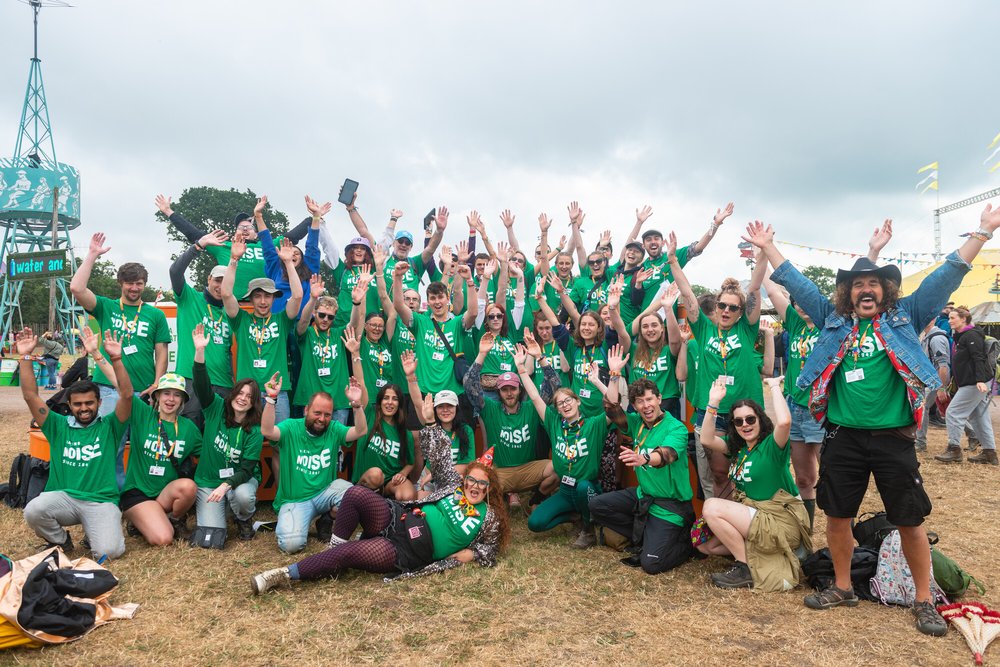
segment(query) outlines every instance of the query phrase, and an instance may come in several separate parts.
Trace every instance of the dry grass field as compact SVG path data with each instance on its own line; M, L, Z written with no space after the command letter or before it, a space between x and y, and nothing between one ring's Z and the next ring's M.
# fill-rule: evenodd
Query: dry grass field
M385 585L373 575L353 574L252 598L248 582L250 574L288 562L278 551L273 534L261 534L252 542L231 541L224 552L205 551L182 544L153 549L137 538L127 538L127 554L108 566L122 581L111 601L140 603L136 619L112 623L67 646L0 653L1 665L311 665L315 664L638 665L971 665L971 656L962 637L952 629L945 638L929 638L915 631L909 610L863 602L856 608L815 612L802 607L803 588L784 595L721 591L708 585L707 576L727 563L721 560L693 561L670 573L652 577L618 564L619 554L600 547L580 553L567 547L573 537L567 526L544 536L529 535L523 514L515 514L513 547L496 568L464 567L439 576ZM940 547L988 587L984 602L995 605L1000 584L995 555L1000 529L995 510L1000 469L988 466L939 464L930 457L943 448L944 430L932 428L930 453L922 455L924 477L935 506L927 525L941 536ZM17 388L0 387L0 467L5 475L14 454L27 449L27 413ZM35 552L41 541L24 524L20 512L0 505L0 551L16 559ZM824 545L822 518L817 525L816 547ZM878 498L870 493L864 509L878 509ZM322 549L318 542L310 540L306 554ZM82 537L79 526L71 530L77 545ZM257 518L274 518L267 505Z

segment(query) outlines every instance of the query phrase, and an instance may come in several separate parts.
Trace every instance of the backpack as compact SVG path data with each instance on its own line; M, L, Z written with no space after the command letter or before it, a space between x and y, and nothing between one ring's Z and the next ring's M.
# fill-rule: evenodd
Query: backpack
M912 606L915 601L916 593L912 573L903 553L899 531L894 529L884 540L879 551L877 569L870 581L871 592L882 604L893 605ZM949 602L944 593L933 577L933 572L930 572L930 592L935 605Z
M857 522L852 522L852 534L860 546L878 552L884 540L896 527L888 521L886 512L868 512L859 516Z
M1000 360L1000 340L986 334L985 339L986 352L988 367L993 370L994 380L1000 379L1000 373L998 373L998 360Z
M975 585L980 595L984 594L986 590L982 583L967 573L950 558L933 546L931 551L933 576L935 581L949 598L954 599L965 595L971 583Z
M855 547L851 561L851 576L852 586L858 598L870 601L878 601L871 593L870 581L877 569L878 551L862 547ZM822 590L834 584L835 578L833 564L828 547L825 547L807 557L802 563L801 567L808 584L817 590Z
M48 479L49 471L49 462L32 456L29 454L23 453L16 456L12 462L8 487L5 499L6 504L13 508L23 508L44 490Z

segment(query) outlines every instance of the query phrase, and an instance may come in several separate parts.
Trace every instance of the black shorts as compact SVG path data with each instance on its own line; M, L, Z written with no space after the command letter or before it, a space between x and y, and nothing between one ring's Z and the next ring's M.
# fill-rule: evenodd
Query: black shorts
M821 449L819 477L816 500L818 505L828 516L836 518L855 518L868 487L870 475L873 475L889 521L896 526L920 526L931 511L931 502L925 490L915 452L914 442L893 431L873 431L830 425Z
M412 509L408 509L394 501L388 500L393 517L382 535L392 542L396 551L396 570L401 573L417 571L434 561L433 554L433 544L426 520L421 516L414 514Z
M156 502L157 498L148 496L136 488L125 491L120 495L119 506L121 512L123 513L135 506L143 502L150 501Z

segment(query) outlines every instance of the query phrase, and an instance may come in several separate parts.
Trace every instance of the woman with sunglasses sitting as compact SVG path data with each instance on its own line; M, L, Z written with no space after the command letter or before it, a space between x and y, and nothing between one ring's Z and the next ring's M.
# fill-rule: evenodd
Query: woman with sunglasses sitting
M790 471L790 449L788 443L792 416L782 394L781 377L764 380L771 393L776 419L773 425L758 401L743 399L731 403L731 415L725 438L716 435L714 426L718 409L728 394L725 381L720 377L711 385L705 419L700 437L704 447L732 460L729 475L740 501L715 498L705 500L703 516L712 537L697 547L702 553L710 555L732 555L736 561L728 570L710 575L712 583L721 588L754 588L765 591L790 590L797 585L800 573L799 560L795 552L800 546L811 552L811 541L808 515Z
M710 387L715 378L722 378L727 387L730 397L745 397L763 404L763 394L755 345L758 337L761 303L759 295L767 262L757 261L751 276L748 292L744 295L737 280L733 278L726 278L716 298L716 313L706 313L695 307L687 307L687 320L694 338L688 345L696 345L699 359L698 375L706 380L695 383L697 392L691 400L696 410L695 419L696 443L705 417ZM696 444L699 474L706 497L720 496L726 486L728 463L724 456L709 453ZM676 235L671 231L667 247L667 254L670 268L685 304L698 304L690 284L679 264L676 253ZM726 431L730 415L732 398L717 405L717 416L714 423L720 434ZM710 467L711 489L707 487Z
M260 594L281 584L332 576L348 568L403 577L414 577L442 571L475 561L485 567L493 566L509 540L510 531L505 504L497 476L493 468L480 461L470 462L464 476L459 475L452 464L450 438L436 422L432 394L427 394L421 401L421 415L428 425L420 433L427 460L439 489L422 501L398 502L384 498L370 489L357 485L348 489L338 510L330 548L289 566L266 571L250 578L253 594ZM360 524L362 531L360 540L348 541Z

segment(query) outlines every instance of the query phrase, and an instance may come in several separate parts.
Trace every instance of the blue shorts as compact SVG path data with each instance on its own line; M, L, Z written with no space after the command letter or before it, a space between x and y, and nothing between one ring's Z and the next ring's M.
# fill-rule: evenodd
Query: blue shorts
M730 419L730 413L717 413L715 423L716 431L724 433L728 430ZM694 417L695 423L700 435L700 428L705 417L706 411L702 409L696 409Z
M789 441L820 445L824 440L826 431L815 419L807 408L794 403L791 399L786 398L791 415L791 425L789 437Z

